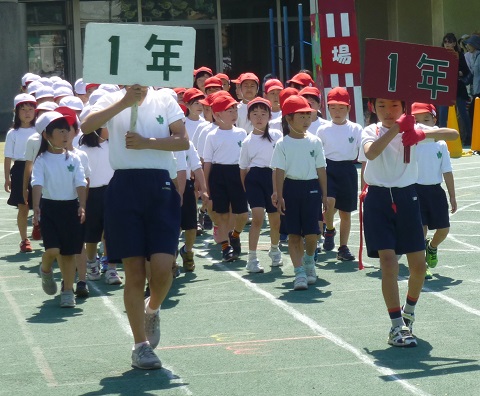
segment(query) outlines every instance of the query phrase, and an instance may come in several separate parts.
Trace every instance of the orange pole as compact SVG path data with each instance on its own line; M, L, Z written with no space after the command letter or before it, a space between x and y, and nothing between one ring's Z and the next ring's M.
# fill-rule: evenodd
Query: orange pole
M460 158L463 152L461 139L460 136L454 141L446 141L449 153L451 158ZM449 107L447 125L447 127L459 131L458 121L457 118L455 106L454 105Z
M476 151L480 150L480 99L478 96L475 100L474 115L472 129L472 133L471 150Z

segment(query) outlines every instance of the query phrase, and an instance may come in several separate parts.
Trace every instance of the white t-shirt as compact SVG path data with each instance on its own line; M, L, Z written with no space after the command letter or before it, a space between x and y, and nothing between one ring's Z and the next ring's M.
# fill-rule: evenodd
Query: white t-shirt
M185 120L185 127L190 141L191 140L192 140L197 127L202 123L205 122L204 118L202 117L198 118L200 119L196 121L191 120L187 117Z
M198 142L200 134L204 127L205 127L211 124L209 121L203 121L202 123L198 124L191 140L193 143L195 147L198 151Z
M262 135L251 133L246 137L242 143L239 165L240 169L245 169L255 167L261 167L259 168L269 167L273 156L273 151L278 140L284 136L280 131L271 129L269 127L269 133L272 139L271 143L268 139L262 137Z
M87 183L83 167L80 159L75 153L69 152L67 159L65 153L59 154L55 154L48 152L44 152L35 161L33 167L31 183L33 187L37 185L42 186L42 197L46 199L57 200L61 201L68 200L73 200L78 198L76 188L83 186L85 187Z
M247 117L248 116L248 112L247 103L246 105L243 101L238 104L238 118L236 123L236 127L244 129L247 133L248 134L252 132L253 130L253 125Z
M25 156L25 160L28 161L34 161L39 151L41 144L42 139L42 135L38 133L35 133L29 137L26 143Z
M173 152L176 163L176 170L177 172L182 171L187 171L186 152L184 151Z
M80 130L79 132L74 138L72 142L73 147L78 148L79 148L80 145L79 144L80 139L83 135L83 132Z
M446 142L442 140L437 142L433 139L426 139L418 143L416 152L418 168L418 184L427 185L433 185L442 183L443 179L443 174L447 172L452 172L452 166L448 149Z
M213 123L208 124L210 125L205 126L202 130L199 135L197 149L198 153L201 158L204 158L203 154L204 154L205 145L208 134L212 131L216 130L219 126Z
M410 163L404 164L404 147L402 143L402 135L398 133L378 157L373 160L367 160L364 151L364 145L369 142L374 142L388 131L388 128L383 127L381 121L377 124L372 124L364 128L362 135L361 149L359 155L359 161L366 162L364 177L365 182L370 185L384 187L405 187L416 183L418 178L418 169L416 159L416 145L410 147Z
M5 142L4 153L4 157L13 159L15 161L25 161L25 154L27 142L29 138L33 135L38 134L33 126L28 128L10 129L7 133Z
M81 160L85 175L86 178L89 178L91 174L91 168L90 170L88 155L84 151L77 149L79 148L74 147L73 149L73 153L77 155L80 159Z
M231 165L238 164L240 156L240 151L243 141L247 135L245 130L234 126L231 130L223 130L218 128L208 133L205 144L205 148L203 154L204 162L209 162L215 164L220 164Z
M335 124L331 121L328 121L317 130L317 135L322 141L326 158L333 161L352 161L357 158L360 150L362 138L362 126L347 120L346 124L340 125Z
M100 147L91 147L84 145L80 145L79 150L87 153L90 170L90 177L89 175L90 182L89 187L94 188L108 185L108 184L113 176L114 171L111 167L109 160L109 141L100 142Z
M310 127L308 128L308 132L312 133L313 135L317 135L318 137L318 129L322 126L327 124L329 122L319 117L317 117L317 119L311 123Z
M321 140L316 136L308 132L305 137L301 139L296 139L292 138L288 135L278 140L275 146L271 163L271 168L278 168L285 171L285 177L296 180L307 180L318 179L317 170L319 168L326 167L325 157Z
M192 142L190 142L190 144L189 149L184 152L186 152L187 172L187 179L191 178L191 173L197 170L198 169L202 168L202 164L199 155Z
M111 165L114 170L121 169L167 169L175 168L173 153L169 151L147 149L141 150L125 149L125 135L130 127L131 108L127 108L108 121L106 125L109 131L109 156ZM157 91L149 89L143 102L138 108L137 132L142 136L148 138L166 138L170 136L169 125L184 118L184 113L171 94L162 90ZM106 108L119 101L126 93L125 89L102 96L92 107L92 112Z

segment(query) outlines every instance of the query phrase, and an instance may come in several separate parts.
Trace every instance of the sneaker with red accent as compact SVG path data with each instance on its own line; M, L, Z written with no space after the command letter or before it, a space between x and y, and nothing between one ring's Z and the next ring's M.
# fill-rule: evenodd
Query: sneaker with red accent
M331 230L326 229L324 236L323 249L326 251L330 251L334 249L335 245L335 241L334 239L336 234L336 230L335 229Z
M32 252L33 250L29 239L28 238L26 239L20 243L20 251L24 253L28 252Z
M39 224L33 226L32 234L32 239L35 240L41 240L42 238L41 229Z

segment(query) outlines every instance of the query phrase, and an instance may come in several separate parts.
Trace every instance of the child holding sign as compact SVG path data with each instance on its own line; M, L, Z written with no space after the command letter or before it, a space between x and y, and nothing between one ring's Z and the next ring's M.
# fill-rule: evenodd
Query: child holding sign
M431 138L452 140L457 138L458 132L453 130L441 129L423 131L415 128L415 120L413 116L404 114L404 103L399 100L379 99L371 99L372 108L378 116L379 122L366 127L362 133L362 150L359 157L361 161L365 161L364 180L369 186L364 203L364 230L368 256L380 258L383 297L387 307L392 324L388 338L389 345L404 347L414 347L418 343L412 332L412 326L415 319L414 310L423 286L425 271L425 249L419 203L414 185L417 181L416 144L427 136ZM399 266L396 254L406 254L410 272L406 301L402 309L400 302L398 283ZM405 164L403 159L404 147L411 147L411 162Z

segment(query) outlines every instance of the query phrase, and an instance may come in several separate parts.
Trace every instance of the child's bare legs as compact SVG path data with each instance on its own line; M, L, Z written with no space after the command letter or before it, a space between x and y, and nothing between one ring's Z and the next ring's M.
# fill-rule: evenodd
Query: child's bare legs
M97 253L97 243L87 243L85 244L85 248L86 256L87 260L92 261L96 259Z
M27 239L27 228L29 209L28 205L22 204L18 204L17 220L17 224L21 238L22 242L23 241Z
M398 283L399 266L395 252L393 249L388 249L384 250L380 250L379 253L381 270L382 280L382 292L386 306L389 311L400 307L400 303ZM422 280L423 278L425 272L422 272Z
M422 251L411 253L406 254L408 262L410 275L408 282L408 295L413 298L417 300L420 295L424 282L426 268L425 257L425 252L423 249Z
M351 213L342 211L339 210L340 224L340 246L344 246L348 245L349 236L351 231Z
M277 211L273 213L268 213L268 216L270 228L270 233L271 245L278 246L280 238L280 215ZM252 219L252 223L251 228L253 225L253 221ZM253 208L252 210L252 215L253 213ZM263 220L262 218L262 222L263 224Z
M193 246L195 242L196 236L196 229L189 229L191 230L186 230L184 231L185 239L185 249L188 253L189 252L193 250Z
M298 268L302 267L303 263L302 261L304 252L303 240L301 236L293 234L289 234L288 241L288 248L291 260L294 268ZM315 246L316 248L316 241Z
M249 235L249 251L257 251L258 242L261 230L264 220L264 208L260 207L256 207L251 209L252 215L252 222L250 226ZM278 245L278 239L276 243ZM272 229L272 225L270 224L270 225ZM278 229L277 232L278 234Z
M86 281L87 261L87 255L86 251L85 244L83 244L81 253L76 255L75 256L76 267L78 275L78 280L81 281L85 282Z
M58 248L50 248L52 249L48 249L43 253L42 258L41 269L44 273L48 273L52 271L53 264L55 260L59 255L60 251Z
M334 216L337 210L335 208L336 199L332 197L328 197L327 200L328 204L328 208L324 213L324 221L326 225L327 229L333 229L334 227Z
M73 285L75 277L76 267L76 255L61 255L61 259L58 261L59 265L62 275L64 291L73 290Z
M445 240L448 235L449 231L449 230L448 226L447 228L437 229L434 234L432 239L430 241L430 245L432 248L436 248Z
M218 227L217 236L218 234L218 238L219 242L228 241L229 224L230 213L226 212L228 213L216 213L216 218Z
M310 235L305 235L304 240L305 238L305 251L306 255L311 256L313 256L315 252L317 246L317 242L318 236L315 234L308 234Z

